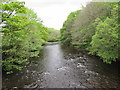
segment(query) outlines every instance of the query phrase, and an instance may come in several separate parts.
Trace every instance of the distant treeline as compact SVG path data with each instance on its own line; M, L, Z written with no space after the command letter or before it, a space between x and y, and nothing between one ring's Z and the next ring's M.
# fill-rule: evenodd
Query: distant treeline
M118 52L120 49L120 45L118 45L120 41L120 38L118 37L119 31L119 26L120 26L118 22L119 19L118 14L119 11L118 6L119 3L117 2L90 2L87 6L82 8L82 10L79 10L75 12L71 12L67 19L64 23L62 28L61 29L61 40L63 44L68 45L72 45L78 48L83 48L89 51L89 54L95 55L100 57L104 60L103 61L110 64L111 63L118 60Z
M60 40L60 30L56 30L53 28L48 28L49 33L49 37L48 41L51 42L61 41Z

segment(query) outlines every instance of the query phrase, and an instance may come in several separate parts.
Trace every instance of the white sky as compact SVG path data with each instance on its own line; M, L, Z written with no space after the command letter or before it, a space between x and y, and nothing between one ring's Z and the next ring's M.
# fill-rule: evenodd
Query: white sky
M66 19L70 12L75 11L81 9L82 4L83 5L86 5L89 1L93 1L91 0L18 0L21 1L25 1L26 3L25 7L26 5L29 8L34 10L37 14L39 18L41 18L42 21L43 19L43 24L48 27L50 28L54 28L58 30L61 28L62 28L63 23Z

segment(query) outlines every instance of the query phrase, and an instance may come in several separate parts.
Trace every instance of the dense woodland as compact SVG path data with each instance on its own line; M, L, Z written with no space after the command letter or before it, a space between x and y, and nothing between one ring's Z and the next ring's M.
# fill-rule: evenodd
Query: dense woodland
M88 53L90 54L98 56L103 59L103 62L109 63L109 64L113 62L118 60L118 53L120 46L118 46L119 42L120 42L120 38L118 36L119 25L118 20L118 3L116 2L92 2L87 5L87 6L82 8L82 10L74 12L71 12L66 21L65 21L61 30L61 39L63 44L67 45L71 45L77 48L83 48L90 52Z
M51 37L49 33L56 33L56 31L54 30L51 31L46 27L42 24L42 20L37 17L36 13L32 10L26 7L25 6L25 2L21 2L17 1L11 2L13 1L9 0L7 1L3 1L0 4L2 7L2 12L1 10L2 16L2 20L0 23L2 26L1 30L0 28L0 33L2 37L2 60L3 58L2 62L3 70L7 71L7 74L14 72L12 70L16 69L20 70L24 67L22 66L26 67L25 66L29 60L30 57L34 57L38 55L40 51L43 47L42 45L46 43L48 40L52 40L57 36Z
M27 63L29 62L29 58L38 56L38 55L43 47L44 44L48 41L58 41L61 39L62 43L69 46L73 46L77 48L83 48L89 51L89 55L90 54L98 56L103 59L103 61L107 63L111 63L118 60L118 48L120 48L120 46L118 46L119 41L120 43L120 38L118 38L118 31L119 27L118 20L118 3L101 3L93 2L89 3L86 7L84 7L80 10L73 12L71 12L67 19L64 23L63 26L60 31L61 33L61 38L59 31L52 28L45 27L42 23L42 20L38 18L36 13L32 10L26 7L25 6L25 2L23 2L8 0L5 1L3 0L0 4L2 7L0 12L1 12L2 17L0 17L1 21L0 24L3 28L0 28L0 34L2 37L2 46L1 44L2 50L2 64L3 70L7 72L7 74L13 73L13 69L22 70L22 68L26 67Z

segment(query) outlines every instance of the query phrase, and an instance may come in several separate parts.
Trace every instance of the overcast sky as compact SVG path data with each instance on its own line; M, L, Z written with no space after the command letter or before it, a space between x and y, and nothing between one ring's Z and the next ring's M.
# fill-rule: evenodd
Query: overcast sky
M29 8L33 9L37 14L39 18L41 18L42 21L43 19L43 24L48 27L58 29L58 31L61 27L62 28L63 23L66 19L70 12L75 11L81 9L82 4L83 5L85 5L90 1L92 0L18 0L20 1L24 1L26 2L26 6Z

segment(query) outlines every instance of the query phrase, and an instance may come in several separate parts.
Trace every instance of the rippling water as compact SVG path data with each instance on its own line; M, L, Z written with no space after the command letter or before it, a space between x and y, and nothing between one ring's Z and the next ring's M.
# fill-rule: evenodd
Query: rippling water
M116 63L112 64L113 65L108 65L104 63L99 59L96 57L95 57L88 55L81 50L77 50L71 47L67 47L59 44L55 44L53 45L46 45L41 53L39 58L34 58L30 59L31 61L30 65L25 69L22 70L22 71L14 73L15 74L7 75L3 74L3 88L71 88L69 87L74 88L120 88L119 84L117 83L120 83L120 74L118 71L118 70L120 66Z

